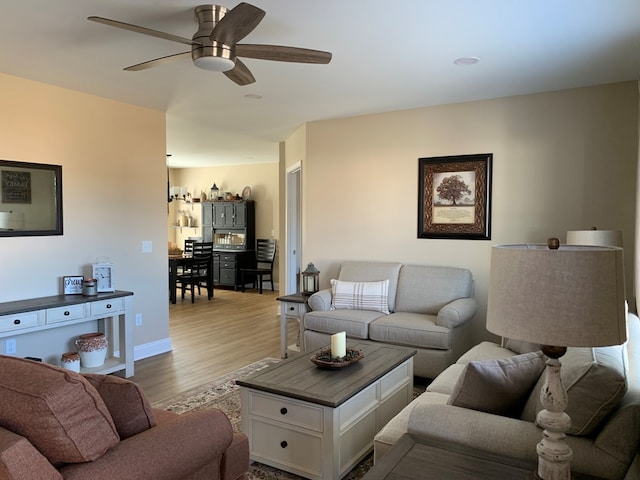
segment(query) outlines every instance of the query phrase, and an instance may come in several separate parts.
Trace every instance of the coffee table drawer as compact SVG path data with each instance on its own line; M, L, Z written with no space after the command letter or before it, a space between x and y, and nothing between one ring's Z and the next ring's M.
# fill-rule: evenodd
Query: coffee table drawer
M309 473L313 476L319 475L322 470L322 442L321 437L312 435L256 420L251 419L251 436L250 441L252 458L267 459L278 464Z
M249 409L252 415L268 418L284 424L293 425L319 432L323 431L323 412L322 408L313 406L308 404L303 404L294 400L284 398L256 392L251 390L249 393Z

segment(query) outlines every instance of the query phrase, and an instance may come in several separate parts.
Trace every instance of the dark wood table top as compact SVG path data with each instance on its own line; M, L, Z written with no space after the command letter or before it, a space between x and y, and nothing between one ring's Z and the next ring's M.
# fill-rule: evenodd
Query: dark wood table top
M413 356L417 351L412 348L388 345L361 340L347 339L347 348L362 350L364 356L360 361L340 369L321 369L309 360L317 352L302 352L236 382L241 386L335 408L346 401Z
M36 310L66 306L83 303L105 300L133 295L134 292L117 290L113 292L101 292L96 295L88 296L77 294L58 295L5 302L0 303L0 315L11 315Z
M481 451L449 442L432 440L406 434L366 473L362 480L486 480L506 479L511 480L533 480L537 478L537 464ZM572 473L572 480L600 480L596 477Z
M277 301L281 301L293 303L299 303L301 304L306 303L309 297L308 295L304 295L301 293L294 293L296 294L291 294L283 296L280 296L276 298Z

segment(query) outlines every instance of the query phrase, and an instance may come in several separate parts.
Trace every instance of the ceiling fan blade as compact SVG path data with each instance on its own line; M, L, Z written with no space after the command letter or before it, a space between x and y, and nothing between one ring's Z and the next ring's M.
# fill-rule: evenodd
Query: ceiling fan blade
M266 13L265 11L248 3L242 2L232 9L228 11L216 25L213 30L210 37L212 41L220 42L226 45L234 45L255 29L264 17Z
M163 39L188 45L201 45L201 43L190 39L159 31L140 26L118 21L97 16L90 16L86 19L99 23L114 27Z
M255 82L255 78L246 65L237 58L235 60L235 66L233 69L223 72L228 78L237 84L241 86L247 85L251 84Z
M300 63L328 64L333 56L330 52L294 47L271 45L240 44L235 47L236 56L247 58Z
M162 57L131 66L124 68L125 71L138 71L150 68L174 61L180 59L184 57L191 57L191 51L189 51Z

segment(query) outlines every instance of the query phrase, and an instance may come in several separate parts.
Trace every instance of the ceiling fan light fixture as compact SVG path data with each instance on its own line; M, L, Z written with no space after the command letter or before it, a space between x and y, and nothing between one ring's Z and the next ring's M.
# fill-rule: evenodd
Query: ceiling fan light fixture
M194 59L194 64L199 68L210 71L222 72L230 70L235 67L235 62L229 58L225 58L212 56L202 56Z

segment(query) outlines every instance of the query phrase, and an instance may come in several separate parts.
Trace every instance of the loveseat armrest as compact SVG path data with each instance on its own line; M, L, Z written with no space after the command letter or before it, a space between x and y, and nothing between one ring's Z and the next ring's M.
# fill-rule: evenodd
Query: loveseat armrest
M461 298L453 301L441 308L437 314L436 325L451 328L457 327L464 324L471 319L475 315L477 308L477 301L473 298Z
M434 440L441 440L508 457L537 463L536 445L542 438L542 430L533 423L513 418L495 415L455 406L431 404L432 405L417 405L411 413L408 424L408 433ZM573 452L572 467L574 471L608 479L623 478L628 466L595 445L592 438L579 436L568 435L566 439Z
M190 474L198 472L202 475L202 468L210 470L206 478L219 479L222 455L232 442L233 430L229 420L223 412L217 409L205 409L196 412L179 415L175 419L151 428L124 440L101 457L93 462L67 465L60 470L66 480L83 480L152 478L156 480L170 480L178 478L188 478ZM250 461L247 457L247 470Z
M63 480L62 476L36 448L24 437L0 427L0 478L10 480Z
M307 303L309 307L312 311L326 311L330 310L331 304L331 289L324 289L317 292L310 296Z

